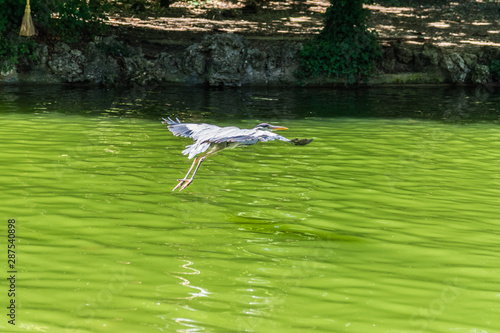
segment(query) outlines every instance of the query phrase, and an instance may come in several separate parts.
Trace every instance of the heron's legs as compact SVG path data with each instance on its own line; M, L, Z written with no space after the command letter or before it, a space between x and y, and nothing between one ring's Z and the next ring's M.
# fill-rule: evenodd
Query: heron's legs
M191 166L183 180L186 180L190 173L196 163L198 159L199 158L195 158Z
M193 180L195 175L204 159L207 157L205 156L199 158L195 158L188 172L184 178L182 179L178 179L179 183L174 188L172 191L174 191L178 188L181 187L179 191L181 191L191 184ZM197 165L190 179L187 178L189 175L194 166L197 161L198 161Z
M179 183L176 185L172 191L174 191L178 188L185 182L188 180L188 177L191 171L196 163L198 159L199 158L195 158L191 166L186 175L183 179L178 179Z
M207 157L205 156L204 156L200 158L199 159L198 163L191 177L187 182L187 183L182 186L181 189L182 190L188 186L193 180L201 164L204 160Z

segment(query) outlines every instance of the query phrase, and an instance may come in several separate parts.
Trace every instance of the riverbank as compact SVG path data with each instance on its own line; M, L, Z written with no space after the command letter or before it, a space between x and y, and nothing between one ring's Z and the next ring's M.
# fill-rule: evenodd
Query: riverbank
M295 74L299 67L297 55L305 41L321 29L321 12L327 8L328 2L313 2L306 7L289 12L286 20L277 19L280 15L276 13L265 22L254 22L251 15L245 16L235 8L223 9L229 13L211 8L198 15L173 18L128 18L115 14L111 17L108 35L85 44L39 43L35 50L35 60L25 60L10 70L0 73L0 84L62 84L66 83L110 86L123 85L166 85L174 83L216 86L295 86L299 84ZM494 81L490 68L495 61L500 61L500 31L493 12L491 17L484 15L484 8L476 11L457 6L448 8L419 7L415 8L378 6L368 6L373 13L370 25L378 32L383 55L376 68L376 75L366 83L373 85L392 84L489 84ZM336 83L326 78L308 81L308 85L328 85Z

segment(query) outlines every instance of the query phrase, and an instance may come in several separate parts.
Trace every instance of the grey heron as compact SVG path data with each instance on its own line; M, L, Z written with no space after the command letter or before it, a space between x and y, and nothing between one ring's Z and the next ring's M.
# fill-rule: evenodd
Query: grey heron
M193 144L188 145L182 153L190 159L195 158L185 177L181 179L178 179L178 183L172 191L174 191L180 187L180 192L191 184L202 162L208 157L223 149L236 147L253 145L260 141L265 142L265 141L278 140L289 142L296 145L305 145L311 142L313 139L295 139L291 140L287 138L269 131L272 130L286 130L286 127L278 126L274 126L263 122L252 129L241 129L235 126L221 127L214 125L202 123L183 123L177 118L175 121L170 118L163 118L163 124L167 124L170 131L176 136L190 137L194 140ZM195 166L194 172L189 179L188 177ZM203 153L204 154L196 158L195 156Z

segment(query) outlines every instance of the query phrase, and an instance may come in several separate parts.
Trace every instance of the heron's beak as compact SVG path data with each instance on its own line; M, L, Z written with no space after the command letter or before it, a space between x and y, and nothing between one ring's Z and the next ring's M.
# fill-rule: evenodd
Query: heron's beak
M277 126L273 126L272 125L271 130L285 130L289 129L287 127Z

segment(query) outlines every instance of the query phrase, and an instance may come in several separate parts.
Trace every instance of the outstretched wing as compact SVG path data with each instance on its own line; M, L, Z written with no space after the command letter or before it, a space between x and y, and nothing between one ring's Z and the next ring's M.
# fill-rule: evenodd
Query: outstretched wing
M168 129L176 136L190 137L196 142L187 146L183 153L185 155L189 155L190 159L198 154L206 151L212 143L218 144L225 143L236 143L232 146L245 145L253 145L260 141L265 142L267 141L278 140L292 143L296 145L303 145L307 144L311 141L305 139L301 140L296 139L292 140L272 132L258 129L242 129L233 126L225 127L220 127L215 125L205 124L183 123L177 118L175 121L170 118L164 119L163 123L168 125Z
M215 133L221 129L219 126L207 124L183 123L177 118L175 121L170 118L163 118L163 124L168 124L168 129L176 136L189 137L196 141L202 139L206 140L211 134L211 133Z
M273 132L251 129L242 129L233 126L225 127L221 127L214 125L207 124L183 123L177 118L176 121L170 118L164 119L163 123L168 125L168 129L176 136L189 137L196 141L215 143L222 143L227 142L245 144L254 144L260 141L280 140L289 142L290 140Z
M277 140L289 142L295 145L306 145L312 142L314 139L300 139L296 138L291 140L278 134L271 132L259 130L239 130L242 131L248 131L253 133L245 134L239 134L235 136L229 136L213 139L212 142L220 143L225 142L233 142L238 143L242 145L251 145L255 144L259 141L264 142L268 141Z
M255 144L259 141L266 142L266 141L279 140L287 142L290 142L290 140L282 136L272 132L262 130L248 129L242 129L235 127L223 127L211 140L211 142L220 143L226 142L233 143L238 143L242 145L251 145Z

